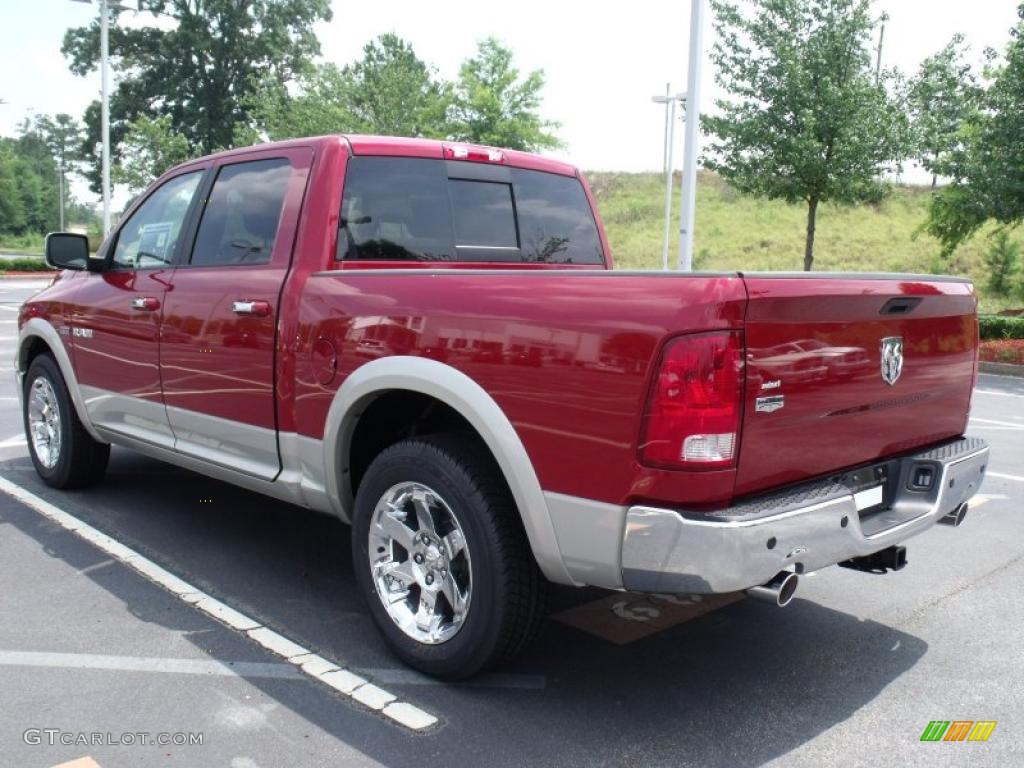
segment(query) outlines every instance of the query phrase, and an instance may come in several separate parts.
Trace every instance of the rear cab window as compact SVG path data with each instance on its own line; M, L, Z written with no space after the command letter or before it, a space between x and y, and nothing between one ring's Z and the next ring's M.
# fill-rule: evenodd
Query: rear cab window
M440 159L357 156L349 159L344 188L336 260L385 260L579 264L604 265L604 255L594 216L579 178L547 172Z

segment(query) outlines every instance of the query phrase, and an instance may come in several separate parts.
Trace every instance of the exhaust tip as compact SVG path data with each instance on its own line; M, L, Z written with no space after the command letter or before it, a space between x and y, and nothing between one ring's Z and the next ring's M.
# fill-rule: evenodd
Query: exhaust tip
M961 504L955 509L940 518L939 522L954 527L958 527L964 522L968 509L968 505L966 502Z
M797 574L792 572L785 572L779 592L778 603L779 607L784 607L788 605L795 596L799 582L799 578Z
M748 589L746 593L753 597L768 602L774 603L777 607L785 607L791 602L795 595L799 582L798 574L788 571L782 571L765 584Z

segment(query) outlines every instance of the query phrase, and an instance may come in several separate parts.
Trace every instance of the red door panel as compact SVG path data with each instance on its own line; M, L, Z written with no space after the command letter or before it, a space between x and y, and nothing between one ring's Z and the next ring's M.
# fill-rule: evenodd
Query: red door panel
M165 302L160 365L165 403L178 450L258 477L274 478L280 467L277 449L275 401L275 351L279 295L290 264L293 242L313 151L294 149L252 153L220 167L204 208L189 263L176 268Z
M76 372L91 421L98 427L172 448L173 437L163 404L159 366L159 338L164 302L186 219L205 168L177 175L161 183L129 212L112 241L113 254L104 272L86 275L72 305L71 318L74 336Z

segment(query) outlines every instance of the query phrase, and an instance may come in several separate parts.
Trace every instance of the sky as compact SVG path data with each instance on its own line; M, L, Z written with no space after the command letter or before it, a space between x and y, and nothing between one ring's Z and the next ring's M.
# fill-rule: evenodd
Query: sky
M332 22L317 25L324 60L343 64L358 58L365 42L380 34L391 31L411 42L417 54L449 79L456 75L461 61L474 53L476 42L492 34L511 47L520 70L544 69L546 81L541 112L561 124L557 132L566 147L549 153L588 170L660 171L663 157L664 110L650 98L663 92L668 81L676 92L686 90L690 3L681 0L671 3L637 0L627 3L555 2L551 0L519 0L515 3L402 0L378 0L368 5L334 1ZM78 117L99 92L99 73L83 78L72 75L59 49L66 28L88 24L96 13L96 6L70 0L0 0L0 28L5 30L5 43L0 49L0 135L14 135L18 122L30 114L66 112ZM979 61L986 46L1003 51L1016 20L1017 0L874 0L876 10L888 13L882 64L913 74L923 58L942 48L956 32L962 33L971 47L972 60ZM712 67L708 61L702 71L702 107L706 110L721 93L714 83ZM151 14L124 13L119 23L136 26L153 23ZM704 48L709 51L714 34L709 11L705 17ZM71 188L81 200L92 199L84 184L76 181ZM908 169L904 181L925 183L926 175ZM676 167L681 164L682 127L677 130Z

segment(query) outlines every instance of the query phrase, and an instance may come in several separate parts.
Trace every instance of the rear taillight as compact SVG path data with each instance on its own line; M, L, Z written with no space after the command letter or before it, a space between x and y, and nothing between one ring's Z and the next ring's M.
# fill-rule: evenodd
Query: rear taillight
M660 467L686 469L718 469L733 466L738 448L744 365L741 333L734 330L691 335L674 339L665 348L644 415L640 447L640 458L643 463Z

